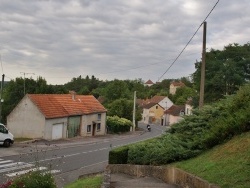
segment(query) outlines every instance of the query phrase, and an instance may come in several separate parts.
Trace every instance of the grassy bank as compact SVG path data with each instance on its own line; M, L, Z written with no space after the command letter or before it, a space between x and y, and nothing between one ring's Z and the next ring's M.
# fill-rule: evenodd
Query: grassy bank
M189 160L179 162L172 164L175 166L198 176L212 183L214 183L224 188L232 188L230 187L239 188L245 188L250 187L250 132L247 132L235 137L231 140L224 144L219 145L208 151L196 157Z
M91 176L84 178L78 180L64 187L67 188L100 188L102 184L103 178L102 174L98 174L100 175Z

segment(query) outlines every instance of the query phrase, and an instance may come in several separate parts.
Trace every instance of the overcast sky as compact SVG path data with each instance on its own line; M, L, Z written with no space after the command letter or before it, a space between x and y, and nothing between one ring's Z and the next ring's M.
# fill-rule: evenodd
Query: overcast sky
M164 73L170 66L216 3L218 0L0 0L0 44L1 66L0 73L6 75L5 81L24 76L35 79L39 76L45 78L48 84L63 84L69 82L73 77L93 75L100 80L127 79L141 79L145 81L150 79L154 82L168 78L178 78L191 75L195 71L194 64L196 60L200 61L201 57L203 28L202 26L181 56L168 71ZM207 19L207 49L221 49L230 43L238 43L242 45L250 41L250 0L221 0Z

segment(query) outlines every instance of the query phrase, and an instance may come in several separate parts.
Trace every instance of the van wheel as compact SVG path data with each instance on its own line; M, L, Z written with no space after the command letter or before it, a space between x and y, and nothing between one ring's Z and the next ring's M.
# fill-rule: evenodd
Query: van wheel
M10 143L11 144L9 140L5 140L4 143L5 148L6 147L10 147Z

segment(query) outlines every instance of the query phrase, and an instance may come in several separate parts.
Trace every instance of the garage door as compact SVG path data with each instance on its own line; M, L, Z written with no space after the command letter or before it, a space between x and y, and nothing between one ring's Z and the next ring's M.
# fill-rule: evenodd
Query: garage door
M63 124L56 124L52 126L52 140L59 139L63 138Z

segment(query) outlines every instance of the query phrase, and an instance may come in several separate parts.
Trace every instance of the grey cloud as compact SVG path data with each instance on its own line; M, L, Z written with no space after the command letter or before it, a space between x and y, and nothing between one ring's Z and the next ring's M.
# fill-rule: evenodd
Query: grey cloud
M19 72L32 71L43 76L50 83L65 83L75 76L84 75L94 75L101 79L132 79L141 78L145 80L150 79L156 81L174 60L180 52L211 9L216 1L182 0L177 1L171 0L166 1L162 0L149 1L141 0L123 0L119 1L111 0L88 0L76 1L65 0L9 1L5 0L0 2L1 13L0 36L1 47L0 52L4 60L4 73L10 77L20 76ZM240 0L241 4L231 0L225 1L221 0L208 19L208 48L221 48L231 42L245 43L249 41L248 37L250 17L248 11L250 7L248 0ZM189 75L194 72L194 62L201 57L202 30L201 28L184 53L163 78L177 78Z

